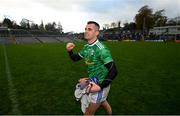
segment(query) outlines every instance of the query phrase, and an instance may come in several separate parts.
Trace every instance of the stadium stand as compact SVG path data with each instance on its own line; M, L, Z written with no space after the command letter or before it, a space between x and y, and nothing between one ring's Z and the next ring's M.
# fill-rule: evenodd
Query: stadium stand
M8 38L10 37L0 37L0 44L8 44L15 43L10 39Z
M19 44L33 43L40 43L40 41L32 37L16 37L16 43Z
M0 28L0 44L19 44L36 43L50 43L65 42L80 42L83 40L79 39L78 38L78 37L73 34L72 35L66 34L62 34L57 32L49 31L32 30L16 29Z
M54 38L56 37L37 37L38 39L44 43L53 43L54 42L55 43L60 42L56 39Z

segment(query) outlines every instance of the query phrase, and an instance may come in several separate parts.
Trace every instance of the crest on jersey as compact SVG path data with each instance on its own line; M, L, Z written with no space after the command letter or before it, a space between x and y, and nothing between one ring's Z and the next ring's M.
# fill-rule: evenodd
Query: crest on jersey
M95 63L88 58L85 59L85 64L90 65L94 64Z

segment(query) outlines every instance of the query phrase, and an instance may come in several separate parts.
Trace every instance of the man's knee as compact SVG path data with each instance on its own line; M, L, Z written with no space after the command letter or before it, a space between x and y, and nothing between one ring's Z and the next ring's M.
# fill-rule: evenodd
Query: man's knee
M105 108L105 110L108 115L112 115L112 110L110 104L106 101L105 101L101 103L101 108L102 106L104 110Z
M85 115L94 115L96 111L100 105L100 103L90 103L88 108L87 109L85 113Z

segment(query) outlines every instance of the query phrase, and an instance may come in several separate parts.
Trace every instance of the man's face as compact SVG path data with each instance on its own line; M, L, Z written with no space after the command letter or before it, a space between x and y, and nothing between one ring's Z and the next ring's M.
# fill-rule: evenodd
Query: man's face
M94 39L98 36L99 32L97 29L97 27L93 24L87 24L85 28L84 37L87 41L88 40Z

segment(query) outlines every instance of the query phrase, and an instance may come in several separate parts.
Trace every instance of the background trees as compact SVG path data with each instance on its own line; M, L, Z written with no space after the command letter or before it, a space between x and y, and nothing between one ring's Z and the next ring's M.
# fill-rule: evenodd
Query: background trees
M3 26L9 27L7 28L12 28L13 26L13 22L9 19L8 18L4 18L3 23L2 22Z
M54 31L56 32L63 33L63 28L60 22L59 21L57 25L56 22L52 22L52 23L50 22L46 24L45 23L45 27L42 20L40 25L39 23L39 25L30 20L23 18L20 23L20 25L18 25L15 21L11 21L10 19L5 17L2 23L0 21L0 26L2 26L14 29L20 29L33 30L48 31Z
M178 16L174 18L168 18L165 14L165 10L163 9L155 11L147 5L143 6L139 9L137 14L136 14L134 18L134 22L127 22L123 23L123 30L127 30L132 31L137 30L143 33L143 34L147 34L151 28L156 27L163 26L176 25L180 25L180 16ZM118 27L120 30L121 26L121 21L117 21L119 22L112 22L109 24L104 24L103 27L104 30L108 29L112 30L116 30Z
M143 7L139 9L138 14L136 14L135 19L134 18L136 25L136 26L138 30L143 30L141 31L146 30L148 30L153 27L154 23L153 10L151 8L150 9L148 5L147 5L143 6Z

